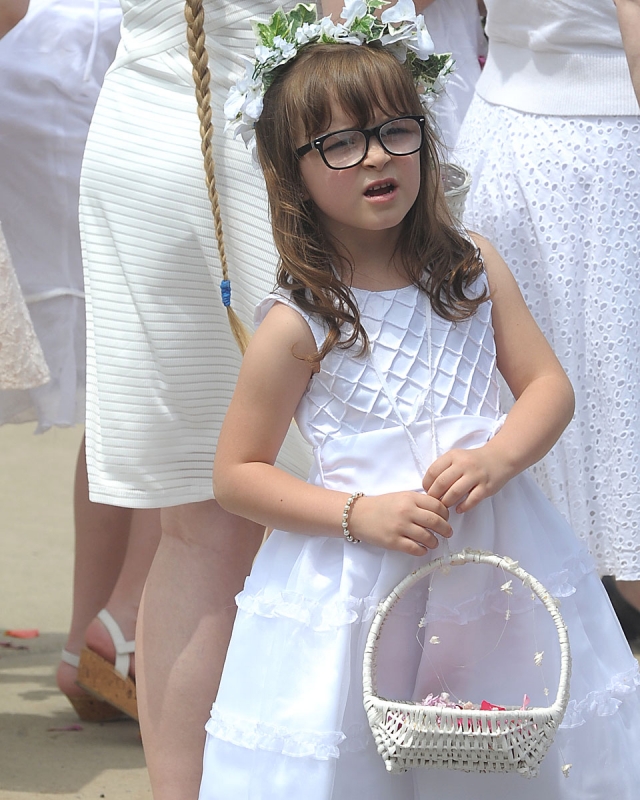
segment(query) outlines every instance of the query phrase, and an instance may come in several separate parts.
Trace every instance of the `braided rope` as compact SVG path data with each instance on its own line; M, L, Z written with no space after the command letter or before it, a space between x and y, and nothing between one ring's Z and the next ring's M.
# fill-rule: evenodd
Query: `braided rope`
M212 145L213 133L210 84L211 76L208 64L208 56L205 39L203 0L185 0L185 16L187 24L187 38L198 107L198 115L200 122L201 146L204 159L205 179L213 214L215 232L223 277L221 284L223 303L226 307L230 328L242 354L246 351L251 335L230 304L230 289L228 263L226 256L219 200L215 179L215 164Z

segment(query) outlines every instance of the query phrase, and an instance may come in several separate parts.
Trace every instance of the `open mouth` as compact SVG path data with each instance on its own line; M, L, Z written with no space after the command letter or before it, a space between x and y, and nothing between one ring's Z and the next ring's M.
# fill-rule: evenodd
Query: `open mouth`
M374 197L383 196L392 193L396 187L393 182L386 182L384 183L377 184L369 188L365 192L365 197Z

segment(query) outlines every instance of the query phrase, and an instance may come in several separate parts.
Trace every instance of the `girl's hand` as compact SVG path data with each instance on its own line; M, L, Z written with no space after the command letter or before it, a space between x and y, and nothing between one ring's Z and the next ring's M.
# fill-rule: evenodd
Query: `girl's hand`
M448 509L438 499L414 492L407 491L376 496L363 496L354 503L349 518L349 530L352 536L365 542L388 549L401 551L416 556L425 555L427 549L435 549L439 544L434 532L444 537L451 537L452 529L448 522Z
M455 506L458 513L462 513L475 507L480 501L497 493L508 481L512 476L509 469L500 458L496 457L486 446L470 450L454 449L439 457L428 469L423 480L423 487L429 496L438 499L448 508Z

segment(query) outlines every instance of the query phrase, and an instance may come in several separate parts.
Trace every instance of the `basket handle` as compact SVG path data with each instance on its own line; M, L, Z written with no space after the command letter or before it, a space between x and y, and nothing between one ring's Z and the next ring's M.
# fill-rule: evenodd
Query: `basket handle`
M469 563L478 563L487 564L503 570L520 579L541 601L551 616L556 627L560 646L560 670L559 683L554 707L564 713L569 699L569 687L571 671L571 659L567 628L560 613L557 601L540 582L523 569L514 560L489 552L464 549L460 552L446 555L432 561L409 575L399 583L379 606L371 626L366 642L363 665L363 692L365 703L368 698L377 696L375 665L375 655L377 642L383 625L388 615L400 598L416 583L435 570L448 566L459 566Z

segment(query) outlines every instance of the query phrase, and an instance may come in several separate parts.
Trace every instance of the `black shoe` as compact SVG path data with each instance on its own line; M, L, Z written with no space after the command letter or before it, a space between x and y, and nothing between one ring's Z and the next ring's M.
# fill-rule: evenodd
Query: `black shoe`
M640 612L621 595L617 586L614 576L603 576L602 581L621 626L626 637L629 642L640 640Z

